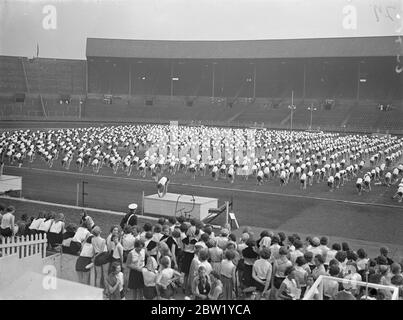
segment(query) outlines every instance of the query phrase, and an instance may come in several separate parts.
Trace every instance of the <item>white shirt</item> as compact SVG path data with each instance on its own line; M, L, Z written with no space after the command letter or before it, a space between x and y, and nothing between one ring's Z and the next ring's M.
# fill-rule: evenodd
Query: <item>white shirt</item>
M42 222L39 226L37 230L42 231L48 232L54 220L53 219L49 219L47 220Z
M30 230L37 230L40 224L44 221L46 220L43 218L38 218L33 220L29 227Z
M76 232L72 240L73 242L77 242L82 243L87 237L90 233L88 229L81 227L79 227Z
M147 287L153 287L157 284L156 283L157 272L153 271L155 272L150 271L146 268L143 268L142 271L144 281L144 285Z
M80 255L80 256L84 257L88 257L92 258L94 256L95 252L93 245L86 242L85 242L82 247L82 249Z
M135 249L134 248L134 243L136 239L133 234L129 233L130 234L124 234L121 241L123 248L126 251Z
M56 221L58 222L54 222L51 226L49 230L49 232L56 233L58 234L63 231L64 226L64 222L62 221Z
M144 267L145 263L145 250L143 249L141 249L140 253L136 253L138 252L134 249L131 251L132 259L131 264L135 264L137 267L142 268Z
M255 270L257 277L261 280L266 280L267 274L268 272L272 270L272 266L271 265L267 260L263 259L258 259L258 260L254 262L253 269Z
M1 220L1 228L4 229L9 228L11 229L15 226L11 225L13 224L12 219L14 217L11 213L7 212L9 213L4 214Z

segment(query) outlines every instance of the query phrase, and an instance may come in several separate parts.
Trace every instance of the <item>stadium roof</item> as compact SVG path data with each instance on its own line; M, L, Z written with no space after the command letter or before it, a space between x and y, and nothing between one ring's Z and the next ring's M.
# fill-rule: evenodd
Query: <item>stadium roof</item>
M159 59L256 59L279 58L301 58L324 57L367 57L396 56L399 52L402 56L402 49L396 42L397 37L389 37L334 38L312 39L266 40L215 41L178 41L156 40L133 40L111 39L88 38L86 46L86 57L144 58Z

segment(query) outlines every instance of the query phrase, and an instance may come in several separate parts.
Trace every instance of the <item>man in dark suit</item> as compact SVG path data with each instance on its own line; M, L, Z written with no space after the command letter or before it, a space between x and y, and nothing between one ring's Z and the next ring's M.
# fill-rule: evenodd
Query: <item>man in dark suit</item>
M126 225L135 226L137 225L137 217L135 213L137 208L137 204L133 203L128 206L129 210L129 211L122 220L120 224L122 231Z

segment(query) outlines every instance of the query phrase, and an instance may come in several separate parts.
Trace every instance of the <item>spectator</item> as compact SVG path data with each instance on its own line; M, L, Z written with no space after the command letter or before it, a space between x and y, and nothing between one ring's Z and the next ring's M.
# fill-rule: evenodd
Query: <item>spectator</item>
M220 279L220 274L213 270L210 274L210 280L211 286L210 291L208 295L208 300L222 300L223 296L223 285Z
M162 241L163 242L159 242L157 248L158 251L157 256L159 262L161 258L165 256L170 258L171 262L171 268L175 269L175 265L172 258L172 254L167 245L166 242Z
M206 269L204 265L200 265L198 269L198 275L194 278L192 286L192 294L195 300L207 300L211 289L210 279L208 275L207 274Z
M269 232L266 230L265 230L260 233L260 239L257 240L257 246L260 250L262 246L266 247L270 247L271 243L271 238L269 236ZM248 234L248 238L249 238L249 234L247 233L244 234Z
M136 300L141 300L143 295L144 281L142 273L142 270L145 265L145 255L144 242L140 240L136 240L134 244L134 248L129 254L127 260L126 267L130 269L129 279L128 284L128 288L133 290L133 298Z
M306 284L307 282L305 293L304 291L304 296L305 298L312 287L315 281L313 275L308 275L306 279ZM311 300L320 300L319 290L316 288L315 287Z
M4 212L6 208L6 206L4 204L0 203L0 225L1 223L2 217ZM1 175L1 168L0 170L0 177ZM0 165L2 164L0 159Z
M71 243L72 240L77 230L77 226L74 224L70 224L66 226L66 231L63 235L62 248L62 252L65 253L72 254L76 254L76 252L72 252L70 247Z
M205 267L205 271L208 277L212 270L213 270L211 265L208 261L209 255L209 253L207 249L201 249L198 254L199 262L201 263L198 265L201 265Z
M121 267L119 263L118 262L114 262L111 266L111 271L108 276L105 282L105 290L104 290L106 297L110 300L123 300L125 297L123 287L123 274L121 271Z
M40 225L44 220L45 222L45 212L41 211L38 214L37 218L32 221L29 227L29 234L36 234L37 231Z
M303 251L302 253L303 248L303 244L301 240L297 239L295 240L294 241L294 246L295 250L290 252L290 260L294 266L296 262L296 261L298 257L303 257L304 255Z
M342 251L346 252L349 251L350 251L350 247L349 247L348 243L344 242L342 242L342 247L341 245Z
M295 268L291 266L289 266L285 269L284 274L286 276L282 282L276 294L277 299L284 300L292 300L299 299L300 297L300 288L299 284L295 278Z
M294 243L296 239L295 239L293 235L291 235L287 237L287 241L286 245L288 248L290 252L291 252L295 251L295 248Z
M326 300L334 300L337 293L338 293L339 289L339 283L335 280L328 279L324 279L323 284L323 299ZM338 277L340 270L338 266L336 265L331 265L333 266L329 266L329 270L328 271L330 276L333 277Z
M65 227L65 219L64 214L60 213L58 214L57 214L50 228L47 236L49 245L53 248L58 245L60 245L63 241L63 235Z
M176 287L177 287L176 283L180 278L180 273L176 271L170 267L171 263L170 259L167 257L163 257L160 262L161 268L162 268L156 278L156 286L158 297L165 299L170 299L174 296Z
M329 265L329 262L333 259L335 259L335 257L338 251L341 251L341 247L340 244L336 243L334 243L329 251L327 251L326 259L325 264L325 265Z
M116 262L120 264L121 268L122 271L123 269L123 260L124 260L123 256L123 252L124 250L122 245L119 240L119 236L117 235L112 235L111 239L112 245L111 263L112 263Z
M316 267L313 260L314 258L313 253L310 251L308 251L304 253L304 258L306 262L306 264L309 269L308 273L311 274L313 269Z
M170 231L171 234L174 230L176 226L180 226L177 224L177 220L176 217L172 216L169 216L168 219L168 224Z
M102 285L108 276L108 265L110 262L110 255L108 251L107 252L106 240L101 237L101 228L97 226L92 229L93 238L92 236L92 245L94 249L94 260L93 258L95 273L95 287L102 287Z
M349 281L343 283L343 290L338 292L335 296L334 299L337 300L356 300L356 299L352 293L351 290L352 290L352 286L350 282Z
M240 242L238 244L237 249L239 253L241 258L242 258L242 252L247 246L246 242L249 240L249 236L250 237L248 233L242 233L240 240Z
M358 293L358 289L359 289L356 282L358 281L362 281L361 275L358 273L357 272L357 264L354 262L348 262L346 265L346 273L344 277L344 279L352 280L351 281L351 291L353 295L357 295Z
M335 258L339 263L339 267L342 274L344 275L346 271L347 255L345 251L340 251L336 254Z
M326 264L326 262L327 254L330 249L327 245L328 245L328 238L324 236L320 238L320 243L319 248L321 251L321 253L320 253L325 259L325 268L329 267Z
M299 283L301 288L301 294L304 295L306 288L306 281L307 277L310 273L311 272L308 273L307 269L303 267L306 265L306 262L303 256L299 256L296 260L295 267L294 265L295 271L295 276ZM308 269L310 271L309 266Z
M281 284L286 277L285 271L286 271L288 267L292 266L292 262L287 259L288 249L285 247L281 247L279 251L279 258L274 261L273 267L273 271L274 275L273 284L275 289L280 289Z
M78 277L79 282L90 286L90 270L92 266L92 260L95 254L94 248L92 244L92 236L89 232L82 246L82 248L78 258L77 258L75 267Z
M183 246L183 255L182 268L181 272L183 272L184 276L185 288L187 288L192 284L188 282L188 281L191 263L195 255L195 245L197 242L195 233L195 229L189 228L186 232L186 236L187 237L182 240Z
M106 239L106 242L108 250L110 253L113 249L113 245L112 236L116 235L117 236L119 237L120 235L120 230L118 225L114 225L110 228L110 232ZM90 225L90 223L87 224L89 230L93 229L92 228Z
M225 250L226 246L227 246L228 240L229 230L225 228L221 230L220 236L216 237L217 246L223 250Z
M217 246L217 244L216 240L210 238L209 243L211 243L212 247L208 249L209 256L210 258L210 262L213 270L214 270L219 274L220 274L221 268L221 262L223 258L223 250Z
M39 226L37 230L37 233L42 234L46 234L49 232L50 228L54 222L55 214L54 212L48 212L50 213L46 214L45 219Z
M5 212L6 212L2 217L1 223L0 226L0 235L4 237L10 237L14 236L15 232L14 226L15 218L14 214L16 209L12 206L8 206Z
M72 254L78 254L83 244L90 234L90 225L88 221L84 220L81 226L77 229L75 234L73 238L71 239L69 252Z
M22 214L21 218L16 222L17 228L18 226L18 232L17 230L16 236L24 236L29 234L29 225L30 225L28 217L26 214Z
M254 249L256 244L255 240L249 239L246 243L248 247L243 250L242 253L243 258L238 264L238 273L240 281L241 287L242 289L248 288L254 286L254 281L252 275L253 265L255 261L259 256Z
M356 262L357 264L357 270L363 278L364 272L367 268L367 263L368 265L369 259L367 258L367 254L364 249L361 248L357 250L357 254L358 258Z
M313 256L320 255L322 254L322 249L320 247L320 239L317 237L313 237L311 241L311 246L309 250L306 250L312 252Z
M144 286L143 290L144 298L148 300L153 300L157 297L156 284L156 278L158 274L157 270L158 264L154 258L151 257L147 259L147 263L145 267L142 268L142 273L144 281Z
M285 233L283 232L279 232L278 234L279 240L280 238L279 245L282 246L280 247L285 246L285 240L287 239Z
M231 241L230 240L227 244L226 250L224 251L233 251L234 255L234 257L233 262L235 266L237 266L240 259L240 255L236 249L236 243Z
M278 236L276 235L272 237L271 242L270 250L271 252L271 262L272 262L280 257L279 252L279 251L281 247L279 244L280 240Z
M386 259L386 264L389 265L393 264L394 261L388 257L389 251L390 250L386 247L381 247L380 250L380 256L378 256L377 261L378 265L379 264L383 263L383 260Z
M252 276L255 281L255 286L257 291L263 296L265 296L270 286L272 278L272 266L269 261L270 257L270 249L264 246L260 251L260 258L254 262L252 272Z
M165 241L172 255L172 260L174 267L174 269L179 270L179 264L181 253L181 244L180 233L179 229L175 228L172 232L172 236L171 234Z
M125 225L125 226L123 230L123 234L121 239L121 243L123 248L123 263L126 263L129 252L133 250L134 248L134 243L136 239L136 238L133 234L133 227L129 225Z
M220 273L222 284L223 282L223 299L226 300L232 300L233 298L235 283L236 272L236 268L234 264L233 265L233 260L235 256L233 251L226 251L225 254L225 259L222 260L221 265L221 275Z
M314 278L314 280L318 279L320 275L327 275L324 265L325 260L321 254L317 254L314 259L315 267L312 271L312 275Z

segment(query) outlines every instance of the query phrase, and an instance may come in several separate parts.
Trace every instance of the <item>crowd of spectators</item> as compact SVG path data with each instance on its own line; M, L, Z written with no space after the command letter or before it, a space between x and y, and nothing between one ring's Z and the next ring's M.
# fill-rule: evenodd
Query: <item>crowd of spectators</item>
M39 213L37 217L29 219L25 216L16 222L16 228L10 232L16 236L30 234L44 233L48 235L49 248L59 246L64 253L77 255L76 268L78 281L85 284L94 283L96 287L104 288L105 297L111 299L165 299L230 300L235 299L290 300L303 299L319 276L324 275L351 280L347 283L326 279L323 283L323 299L345 300L364 299L391 299L391 290L369 288L368 292L354 281L361 281L398 287L400 299L403 295L402 261L393 261L387 247L380 248L379 256L370 258L362 247L354 251L347 242L330 244L327 237L310 237L302 238L297 234L287 235L282 232L263 231L256 236L248 226L238 238L226 228L214 231L212 227L194 219L188 220L183 217L160 218L154 225L148 222L140 226L132 209L122 220L121 224L112 226L107 237L103 238L101 229L89 215L83 213L79 225L65 224L63 214ZM4 223L9 221L15 209L2 207L1 234L8 234ZM319 292L315 291L311 298L319 300Z

